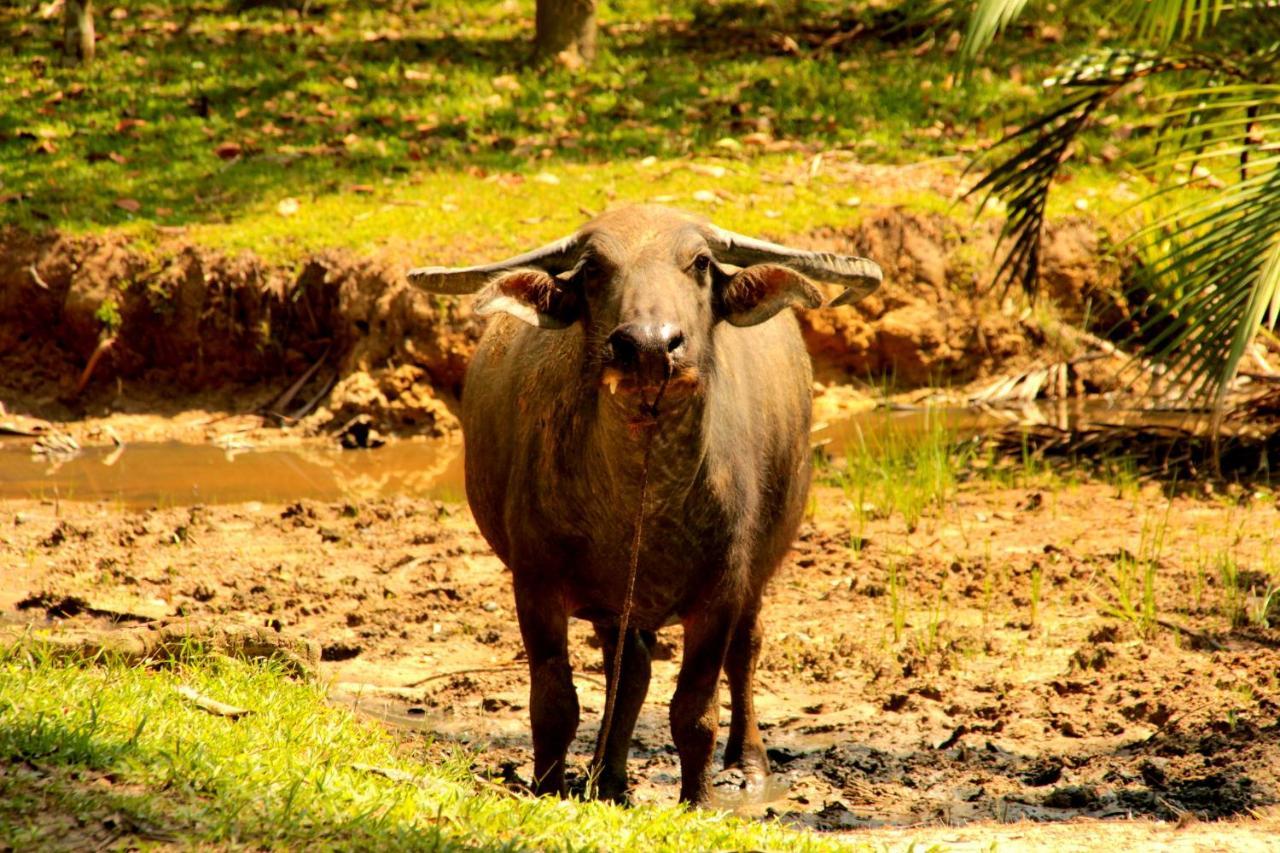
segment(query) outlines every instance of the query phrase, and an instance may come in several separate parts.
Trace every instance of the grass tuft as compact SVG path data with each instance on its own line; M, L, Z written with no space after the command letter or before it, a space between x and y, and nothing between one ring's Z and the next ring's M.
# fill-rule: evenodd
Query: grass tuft
M947 426L942 414L929 412L921 429L908 429L895 424L888 412L883 423L865 431L859 428L843 459L827 462L820 460L818 475L823 482L841 487L853 506L854 550L860 549L861 534L867 517L887 517L900 513L909 532L914 532L925 514L942 506L956 491L959 473L969 464L971 452L960 444L954 430Z
M0 847L31 850L56 838L69 847L126 844L211 845L311 849L515 850L520 849L583 850L769 849L807 851L849 849L838 841L716 813L646 806L626 809L604 804L502 795L472 778L468 753L432 763L379 727L327 705L322 686L292 681L277 665L244 663L192 653L166 669L132 668L113 663L83 666L57 662L14 648L0 657ZM201 711L178 696L180 684L253 712L235 721ZM394 780L361 767L386 768Z

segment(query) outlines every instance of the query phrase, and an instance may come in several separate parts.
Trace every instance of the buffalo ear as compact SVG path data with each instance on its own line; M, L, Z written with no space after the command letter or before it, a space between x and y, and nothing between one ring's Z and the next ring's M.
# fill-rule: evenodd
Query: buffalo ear
M808 277L787 267L775 264L759 264L741 269L717 264L715 268L715 315L735 326L752 326L768 320L790 304L796 304L808 308L817 308L823 304L823 294Z
M563 329L575 322L580 314L580 299L577 291L569 282L553 276L542 270L533 268L519 268L501 274L487 283L477 296L475 311L479 316L488 316L497 313L506 313L536 327L548 329Z

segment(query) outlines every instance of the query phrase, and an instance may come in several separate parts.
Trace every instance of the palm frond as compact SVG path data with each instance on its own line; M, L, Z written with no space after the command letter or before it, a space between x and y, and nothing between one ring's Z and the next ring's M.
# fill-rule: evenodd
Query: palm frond
M1000 145L1022 142L1022 148L995 165L966 195L982 195L979 207L985 207L994 195L1006 204L1007 216L1001 231L998 250L1007 243L1009 247L998 267L994 282L1009 284L1017 280L1028 293L1034 293L1039 275L1041 244L1046 208L1050 187L1063 162L1069 158L1075 140L1107 98L1107 90L1102 90L1077 97L1050 115L1024 127L1002 140Z
M1068 67L1053 84L1077 90L1065 103L1004 138L973 165L989 162L993 155L1013 147L1014 151L995 163L986 176L967 192L968 196L981 195L980 207L987 205L993 196L1003 200L1008 212L1000 237L999 248L1008 247L994 277L997 284L1019 282L1027 293L1034 294L1038 280L1044 220L1050 188L1063 163L1070 157L1076 139L1114 94L1136 79L1165 70L1170 62L1145 52L1107 51L1084 56Z
M969 16L966 32L959 51L960 59L966 64L971 64L994 40L1005 28L1023 12L1027 4L1027 0L978 0Z
M1135 21L1140 37L1167 44L1177 39L1201 39L1234 13L1243 13L1242 17L1268 9L1280 8L1276 0L1132 0L1122 7L1124 18Z
M1143 50L1087 52L1044 82L1064 90L1063 103L1001 140L972 165L995 163L969 194L980 194L983 206L996 196L1008 207L997 253L1003 251L995 279L1008 287L1015 279L1033 295L1038 284L1041 240L1049 190L1078 138L1106 103L1141 78L1159 74L1173 82L1150 91L1158 111L1145 122L1157 146L1143 168L1156 184L1151 193L1134 205L1149 221L1131 239L1143 261L1135 275L1130 303L1139 309L1124 331L1144 359L1162 365L1164 379L1219 411L1256 335L1280 322L1280 81L1280 4L1280 0L1127 0L1114 6L1112 16ZM968 64L1028 6L1027 0L974 0L960 54Z
M1134 235L1148 261L1141 285L1157 309L1147 313L1141 325L1143 355L1173 367L1172 377L1219 410L1253 339L1261 328L1273 328L1280 317L1280 170L1273 165L1265 172L1220 190L1208 205L1196 199Z

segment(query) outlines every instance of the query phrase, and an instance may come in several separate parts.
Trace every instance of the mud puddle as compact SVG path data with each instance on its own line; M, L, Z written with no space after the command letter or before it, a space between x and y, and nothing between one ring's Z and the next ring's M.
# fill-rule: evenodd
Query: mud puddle
M266 448L228 443L223 446L174 442L140 442L111 447L90 447L73 454L33 454L29 439L0 439L0 499L108 500L128 508L228 503L357 500L401 496L459 502L464 497L461 441L398 441L373 450L346 451L316 443ZM814 443L837 453L864 443L873 449L888 439L907 443L935 429L962 438L996 430L1014 423L1047 423L1066 428L1091 423L1186 424L1187 415L1154 413L1134 407L1091 401L1068 405L1037 405L1016 411L969 408L880 408L815 422Z
M1195 427L1198 417L1193 413L1174 411L1156 411L1144 406L1141 400L1076 399L1051 402L1028 403L1020 408L909 406L894 404L843 417L815 418L814 443L835 452L865 444L874 449L887 436L908 444L935 429L961 439L988 434L1010 426L1048 425L1065 430L1101 425Z
M144 443L84 449L73 455L33 454L28 441L0 441L0 499L108 500L129 508L182 505L263 502L361 500L392 495L453 501L463 499L461 443L447 441L394 443L374 450L347 451L315 444L266 449L175 443Z

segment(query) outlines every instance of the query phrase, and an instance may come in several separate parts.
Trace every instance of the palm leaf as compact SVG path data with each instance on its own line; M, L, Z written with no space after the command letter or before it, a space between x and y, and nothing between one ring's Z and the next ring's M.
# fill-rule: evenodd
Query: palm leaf
M1054 84L1078 90L1062 105L1010 134L970 166L984 164L1011 147L1014 151L994 163L987 175L968 191L967 196L981 195L980 209L996 196L1005 203L1008 213L1001 232L998 249L1008 248L997 268L995 284L1019 282L1025 291L1034 295L1038 282L1043 230L1049 190L1063 163L1070 157L1076 139L1110 98L1132 81L1167 69L1169 63L1144 52L1108 51L1085 56L1067 68Z
M979 0L969 17L967 28L959 53L962 61L969 65L1015 19L1023 12L1027 4L1027 0Z
M1011 134L974 162L994 165L969 193L981 195L983 206L997 196L1009 210L1001 234L996 281L1018 281L1033 295L1037 286L1047 194L1076 140L1107 102L1139 78L1160 74L1174 81L1177 88L1157 96L1165 106L1150 122L1157 146L1145 169L1158 181L1154 190L1136 206L1150 212L1149 223L1132 238L1145 260L1134 286L1141 308L1136 336L1141 355L1166 367L1165 376L1220 410L1227 392L1260 329L1273 329L1280 318L1280 146L1280 85L1274 82L1280 63L1280 16L1265 13L1280 8L1280 0L1129 0L1116 6L1116 18L1127 18L1141 38L1163 48L1086 53L1047 82L1065 90L1063 103ZM969 63L1028 6L1026 0L977 0L972 9L961 54ZM1171 212L1156 214L1157 205L1168 198L1181 200Z
M1142 321L1143 355L1173 367L1171 376L1220 412L1226 394L1260 328L1273 328L1280 317L1280 169L1272 168L1266 173L1231 186L1207 206L1195 201L1138 232L1134 239L1144 241L1149 261L1142 285L1157 308Z
M1256 4L1251 0L1131 0L1126 11L1126 15L1137 21L1137 30L1143 37L1169 44L1176 38L1200 38L1218 24L1225 13L1248 10Z

